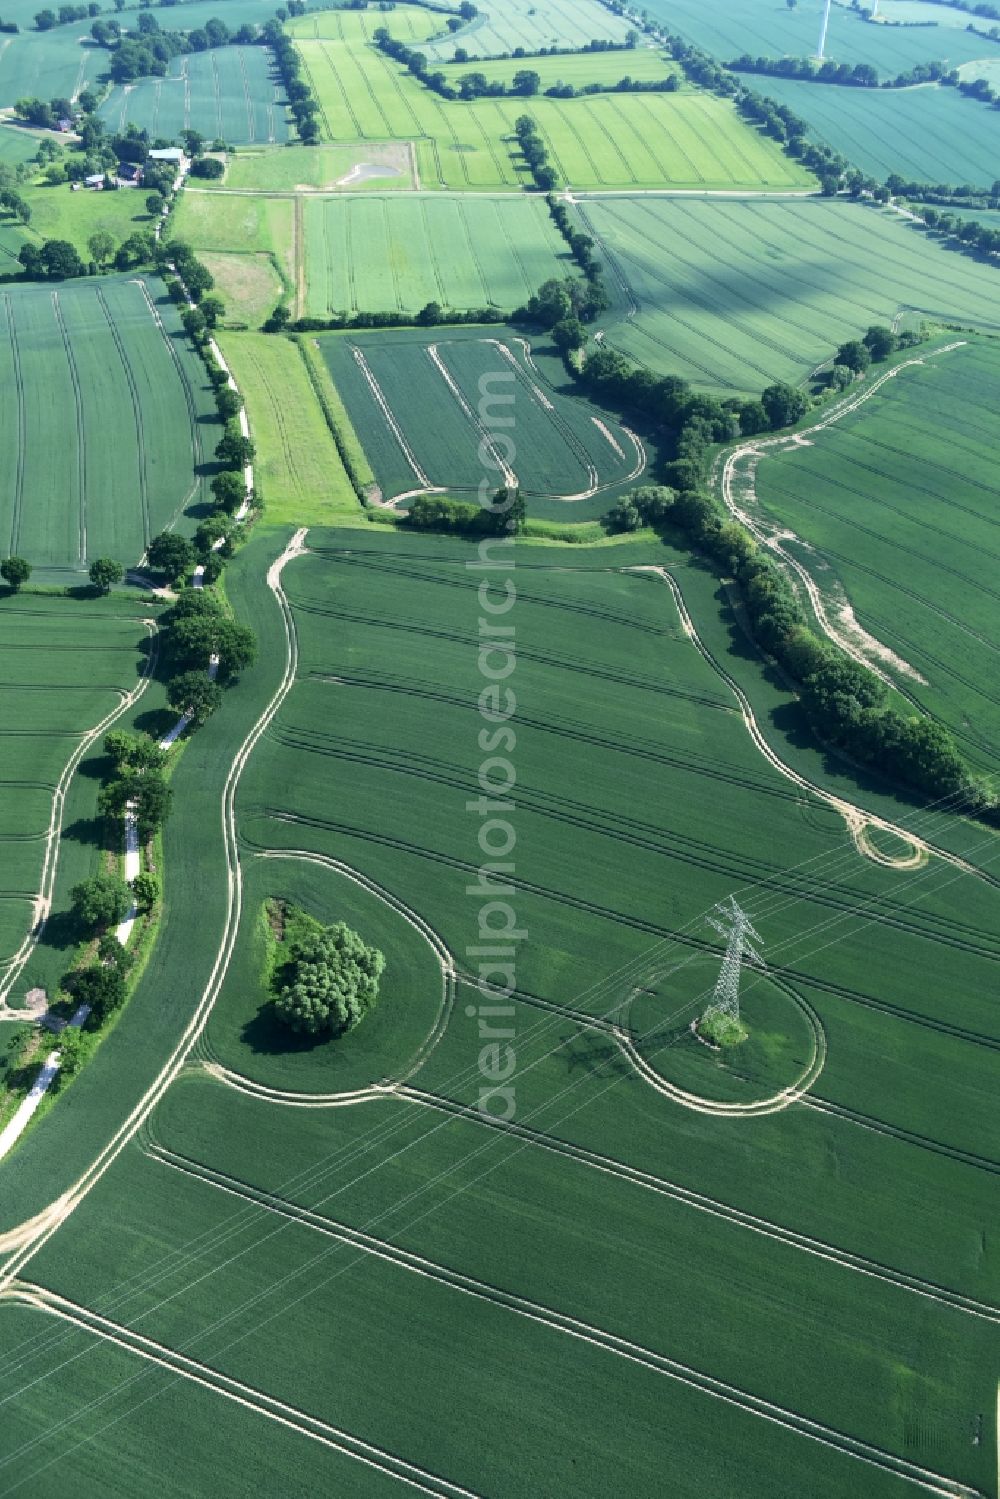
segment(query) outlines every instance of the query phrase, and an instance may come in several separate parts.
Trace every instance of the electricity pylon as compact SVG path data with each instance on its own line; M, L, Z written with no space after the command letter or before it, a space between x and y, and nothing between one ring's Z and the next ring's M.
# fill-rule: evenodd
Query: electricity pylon
M763 960L752 943L761 941L748 916L739 906L734 897L730 896L728 903L719 903L706 919L712 927L727 939L726 952L715 988L712 1002L705 1012L703 1020L718 1014L738 1023L740 1018L739 1003L739 986L741 966L747 957L763 968Z

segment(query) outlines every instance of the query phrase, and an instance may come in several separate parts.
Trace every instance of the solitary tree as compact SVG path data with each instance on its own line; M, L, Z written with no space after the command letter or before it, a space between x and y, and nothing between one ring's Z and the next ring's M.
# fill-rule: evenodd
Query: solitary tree
M253 462L255 449L251 440L243 435L237 425L231 422L227 426L227 430L217 445L215 455L219 461L231 468L240 469Z
M0 563L0 575L13 592L17 592L23 584L27 582L32 572L31 564L24 558L17 556L11 556Z
M106 754L114 761L117 768L141 771L162 769L167 759L167 753L150 736L143 734L134 734L124 730L113 730L105 736L103 746Z
M131 892L129 886L120 876L109 873L100 873L77 884L71 891L71 901L75 915L83 924L92 929L103 930L123 920L131 907Z
M890 328L882 325L872 325L866 333L863 341L869 350L873 361L880 362L889 357L895 350L897 346L897 337Z
M189 541L173 532L162 532L151 541L148 548L147 555L150 565L157 570L165 574L170 581L175 582L185 576L194 565L194 549Z
M375 948L367 946L359 935L341 922L301 942L291 981L282 988L275 1002L277 1015L294 1031L313 1036L342 1034L357 1025L374 1005L378 996L379 980L385 965L384 955Z
M124 569L121 563L113 559L107 558L98 558L92 564L89 570L89 576L92 583L102 594L108 594L113 585L122 581L124 574Z
M131 886L135 901L139 910L146 912L152 909L159 897L160 886L156 876L148 872L142 872L133 879Z
M855 339L845 342L838 350L835 357L835 362L845 366L856 373L862 373L870 367L872 357L867 345L860 340Z
M155 218L160 216L165 202L164 196L156 191L147 195L145 202L146 211L150 216Z
M116 249L116 244L112 235L105 231L95 231L88 239L88 247L92 260L99 266L107 265L113 259Z

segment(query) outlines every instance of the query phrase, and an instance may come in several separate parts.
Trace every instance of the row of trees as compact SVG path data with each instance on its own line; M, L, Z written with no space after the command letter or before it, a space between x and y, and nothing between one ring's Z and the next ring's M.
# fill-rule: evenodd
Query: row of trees
M283 32L279 20L267 22L263 29L262 40L273 50L277 68L284 85L289 107L301 140L307 144L315 144L319 139L318 121L319 105L302 73L301 60L292 40ZM289 6L295 1L289 0Z
M547 147L538 131L536 123L532 117L526 114L518 117L515 123L515 133L521 153L530 171L537 188L548 193L552 192L559 186L557 174L549 159Z
M922 207L915 210L927 227L952 240L970 252L989 255L1000 255L1000 230L971 219L967 220L948 212L940 212L932 207Z
M404 517L404 524L413 530L451 533L473 537L488 535L522 535L526 525L526 507L521 491L500 487L488 505L456 500L436 495L419 496Z
M622 499L604 519L609 531L635 530L641 525L673 525L713 559L721 571L736 578L758 642L798 682L805 710L821 737L862 763L935 799L950 799L956 807L980 812L992 806L991 798L971 776L950 733L937 723L920 716L907 716L889 705L886 686L873 674L814 633L782 570L758 548L752 537L701 489L679 490L649 485Z
M289 308L283 304L278 304L262 325L262 331L271 333L282 332L302 333L333 330L385 328L389 327L496 324L506 322L511 314L502 309L489 307L456 310L432 300L415 314L402 312L397 309L353 312L342 311L325 318L305 316L293 320Z
M511 51L479 55L478 61L490 61L522 60L583 53L605 53L634 50L639 44L639 32L630 29L622 43L603 38L595 38L585 43L573 46L553 44L533 49L517 46ZM467 48L460 46L454 52L453 63L464 64L471 60Z

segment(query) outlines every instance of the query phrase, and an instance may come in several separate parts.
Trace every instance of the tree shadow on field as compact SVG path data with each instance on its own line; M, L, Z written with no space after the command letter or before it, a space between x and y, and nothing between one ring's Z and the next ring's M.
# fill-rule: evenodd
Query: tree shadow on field
M63 827L61 837L78 843L95 847L102 847L104 842L102 821L99 817L89 818L82 817Z
M615 1043L597 1038L589 1031L579 1030L574 1039L570 1037L560 1038L559 1052L565 1060L568 1073L582 1071L596 1077L634 1080L636 1074Z
M140 733L147 733L158 742L163 737L174 727L179 715L168 707L149 710L137 716L133 721L135 730Z
M79 921L71 909L51 912L45 922L40 942L45 948L62 952L69 951L77 946L83 934Z
M253 1018L245 1023L241 1031L241 1038L255 1056L268 1056L307 1053L326 1045L332 1039L329 1035L309 1036L300 1035L281 1023L274 1012L272 1004L268 1001L261 1005Z

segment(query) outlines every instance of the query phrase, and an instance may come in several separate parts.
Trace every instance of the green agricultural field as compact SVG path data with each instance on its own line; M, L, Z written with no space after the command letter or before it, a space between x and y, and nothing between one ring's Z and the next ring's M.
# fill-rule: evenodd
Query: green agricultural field
M201 466L214 446L213 404L200 361L181 334L177 314L157 280L110 279L10 288L0 298L0 366L10 397L0 408L0 524L5 552L19 553L39 568L80 571L95 557L113 555L129 565L138 562L151 536L168 526L193 529L191 507L202 500Z
M318 343L385 500L433 488L476 497L484 480L493 487L518 481L532 517L579 521L605 513L624 486L642 481L647 457L640 441L605 412L550 385L532 359L528 345L503 330L464 330L444 328L436 332L322 336ZM484 423L496 419L502 434L483 456Z
M575 266L543 200L535 197L383 197L369 195L305 200L306 315L325 317L337 312L395 310L418 313L429 301L456 309L495 307L510 312L523 304L546 280L575 274Z
M695 614L721 626L712 579L663 542L591 550L516 546L488 573L476 546L439 538L315 529L283 575L297 653L294 682L246 766L235 797L243 915L226 981L186 1065L75 1211L19 1270L0 1328L17 1359L0 1367L3 1477L24 1485L51 1469L99 1492L92 1452L117 1465L134 1460L140 1409L155 1453L178 1414L152 1397L162 1385L192 1401L192 1442L205 1441L203 1405L243 1382L241 1411L257 1418L240 1471L272 1462L273 1401L300 1438L295 1479L301 1491L383 1495L399 1473L434 1475L435 1494L661 1495L667 1467L673 1496L900 1499L930 1482L942 1493L989 1494L994 1476L998 1269L989 1247L996 1131L995 889L936 860L912 870L886 868L860 856L840 816L761 757L721 673L698 650L669 583L629 566L666 566ZM348 915L386 948L385 1017L376 1011L344 1042L307 1049L274 1033L260 989L260 903L268 893L299 901L324 920ZM518 932L514 998L483 997L470 983L481 941L479 817L469 808L482 768L479 653L484 578L499 596L514 586L516 733L516 854L507 894ZM742 1064L692 1052L680 1059L689 1101L668 1095L678 1059L662 1052L710 994L722 948L704 913L736 888L761 934L770 970L767 1005L744 983L768 1066L821 1065L802 1101L750 1119L703 1112L698 1100L741 1097ZM284 665L257 542L226 578L237 612L251 609L267 641L272 683ZM513 1052L514 1118L482 1104L484 1024ZM81 1331L131 1371L63 1381ZM509 1429L469 1428L452 1413L487 1406L509 1413ZM442 943L458 965L453 1003L436 965ZM26 1321L51 1293L66 1298L39 1328ZM215 944L199 933L189 963L208 967ZM107 1234L120 1202L129 1203L128 1234ZM174 1499L187 1480L171 1471L159 1490Z
M310 191L356 191L375 186L380 191L413 189L413 162L409 145L350 145L297 146L292 150L275 148L256 151L242 151L227 158L225 176L216 183L206 180L198 185L228 192L241 191L285 194Z
M196 129L209 139L220 138L232 144L284 142L290 133L281 84L274 70L272 53L261 46L219 48L173 58L165 78L147 78L114 90L99 112L110 130L124 130L130 123L149 132L152 137L176 140L183 129Z
M972 762L996 774L1000 736L1000 703L995 666L996 566L1000 558L993 445L993 416L1000 393L1000 348L973 338L957 349L927 356L902 371L865 404L812 439L812 445L770 455L757 469L756 492L768 516L788 527L814 549L802 559L839 580L864 627L913 669L895 678L924 708L948 724Z
M647 47L623 51L575 54L467 63L449 63L444 70L450 83L457 88L464 75L473 71L491 81L501 81L510 88L517 72L527 69L539 75L541 92L553 86L570 85L581 90L591 83L611 88L626 76L636 81L659 82L674 74L683 85L684 76L678 65L670 61L666 53ZM531 100L524 103L530 109Z
M329 524L358 514L359 506L330 431L297 342L257 333L230 333L221 337L222 350L243 395L256 449L255 473L270 523L306 523Z
M810 125L812 137L833 147L865 173L884 181L893 172L907 180L988 188L996 178L1000 153L1000 113L983 103L964 98L956 89L934 85L896 90L859 89L820 85L754 75L739 75L749 86L789 107Z
M744 53L777 58L786 55L815 57L825 0L801 0L793 7L770 0L714 0L709 6L701 0L651 0L647 8L650 18L726 62ZM825 55L838 62L873 64L883 76L893 77L922 62L947 59L951 66L991 55L996 43L950 24L890 27L866 22L863 17L869 6L857 10L838 1L832 6ZM924 22L938 20L939 6L920 4L912 7Z
M519 47L530 53L553 45L568 49L580 48L594 39L624 43L630 24L612 13L596 0L482 0L475 19L454 34L441 35L426 48L428 55L438 62L450 60L456 46L463 46L473 58L497 56L512 52Z
M41 33L31 28L31 18L38 8L33 6L24 19L11 15L12 6L7 6L3 18L16 19L22 28L18 34L0 36L0 108L10 108L19 98L36 96L46 99L57 97L73 97L86 87L94 85L107 67L107 52L92 41L89 18Z
M675 94L600 95L564 101L542 97L530 101L530 111L548 145L551 160L563 181L577 189L600 188L628 189L670 186L688 189L757 187L775 190L814 187L812 176L739 118L732 104L708 94L682 92ZM373 47L369 39L381 17L374 13L345 12L323 29L335 32L328 40L309 36L313 17L304 17L295 27L304 68L319 103L321 126L329 140L416 140L421 186L463 190L521 186L527 179L524 161L516 151L513 128L526 103L517 99L481 100L472 103L446 102ZM405 21L393 25L397 37L407 37Z
M943 247L890 212L844 201L686 201L624 198L589 201L578 209L585 228L597 237L628 316L607 330L609 342L653 368L683 375L703 386L729 391L757 391L775 379L800 381L829 357L846 337L860 336L872 322L889 322L901 311L998 328L995 269Z
M33 158L37 153L40 143L45 136L43 132L36 133L22 127L11 125L0 125L0 161L9 166L16 166Z
M77 761L89 734L123 705L127 695L136 692L148 664L149 633L136 602L119 599L70 598L24 593L12 596L4 586L0 599L0 650L4 711L0 732L0 988L4 999L13 987L22 996L28 981L21 982L26 959L30 966L29 935L40 910L37 901L51 897L51 833L62 817L60 803L68 781L67 767ZM5 1045L6 1029L0 1026L0 1045Z

